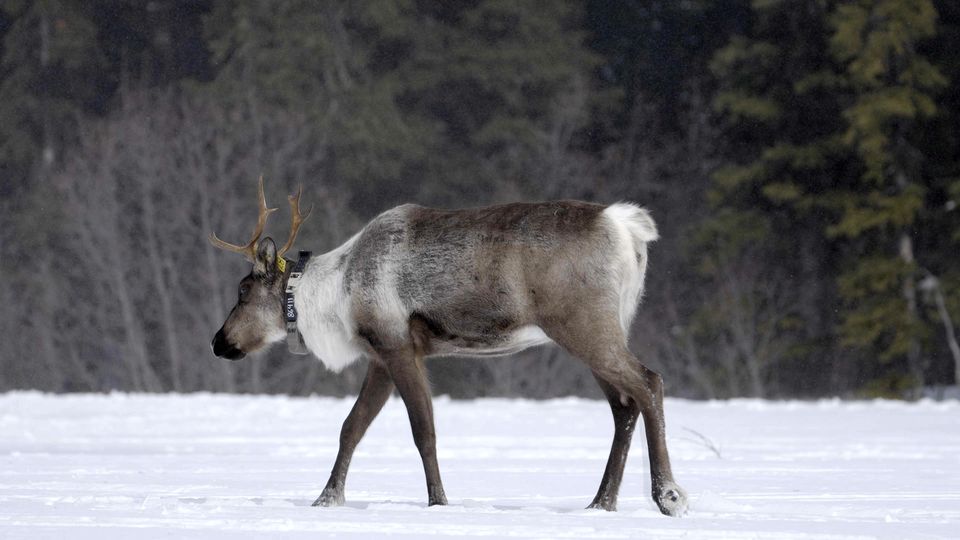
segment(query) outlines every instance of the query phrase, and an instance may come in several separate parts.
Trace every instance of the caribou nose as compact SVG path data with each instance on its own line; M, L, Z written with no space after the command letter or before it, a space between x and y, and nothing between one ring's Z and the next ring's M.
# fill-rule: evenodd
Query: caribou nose
M227 341L222 328L214 336L211 346L213 351L216 356L221 357L230 349L233 348Z
M217 357L221 357L233 360L238 360L245 357L245 353L230 343L225 336L222 327L215 336L211 344L214 353Z
M220 356L225 341L223 337L223 332L221 328L215 335L211 343L211 347L213 351L216 356Z

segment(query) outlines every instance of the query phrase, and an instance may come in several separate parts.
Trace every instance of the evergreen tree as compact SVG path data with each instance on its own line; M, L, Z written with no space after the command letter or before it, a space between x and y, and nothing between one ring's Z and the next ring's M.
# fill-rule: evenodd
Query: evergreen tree
M402 19L399 9L404 2L357 3L351 2L223 1L215 3L206 23L217 78L207 90L218 96L254 133L258 143L252 150L266 167L270 160L270 148L277 143L266 139L265 128L283 112L305 120L313 138L312 151L328 154L326 170L304 172L366 196L375 195L374 186L385 191L400 187L397 181L405 167L422 159L432 137L432 127L403 115L397 103L400 88L390 74L372 70L383 38L381 22ZM383 197L375 196L371 202L375 208Z
M919 146L925 149L921 172L930 185L926 201L925 224L917 240L923 253L924 279L920 282L924 292L923 299L934 308L929 315L940 326L931 343L932 363L930 370L934 384L948 380L951 372L955 384L960 384L960 346L955 341L960 333L960 129L960 93L955 90L960 77L960 63L956 54L960 49L960 4L947 0L936 0L935 4L938 14L937 37L924 42L920 50L942 73L950 83L951 89L936 94L938 111L935 117L926 121ZM932 284L940 285L934 290L929 289ZM944 301L941 308L940 292Z
M830 195L842 217L828 230L831 235L850 239L855 247L840 280L840 290L846 302L841 330L846 344L876 348L884 361L904 360L909 379L892 376L887 381L894 389L923 385L922 340L926 331L921 316L917 282L924 253L916 253L917 239L927 224L925 202L929 186L922 173L923 149L916 145L925 121L937 112L934 93L947 83L944 78L919 50L920 41L935 36L937 14L931 0L862 0L838 5L832 17L831 51L844 66L843 74L851 96L843 114L846 124L842 142L853 150L861 165L857 183Z
M273 107L300 112L311 120L319 140L329 147L331 168L326 173L355 192L355 203L362 215L414 198L427 203L442 204L489 195L489 184L509 173L504 162L518 163L531 148L541 143L539 137L559 99L580 81L588 80L598 60L582 47L583 34L575 31L581 16L570 1L554 0L520 4L495 0L425 4L404 0L382 2L329 2L319 7L313 2L217 2L207 21L214 63L220 70L213 90L227 99L267 108ZM265 119L251 118L252 130ZM582 117L574 129L587 123Z
M440 137L426 165L447 193L421 193L442 205L461 204L464 197L474 202L489 197L490 187L499 185L520 195L547 192L556 172L540 166L568 149L552 147L575 138L589 121L589 113L599 105L593 87L593 72L600 59L583 46L582 13L576 3L565 0L541 0L521 3L498 0L486 0L479 2L450 2L439 4L417 4L416 12L408 24L418 30L403 32L409 56L396 69L406 110L438 127ZM396 48L396 41L384 45Z
M60 0L10 0L4 2L0 10L9 23L4 36L0 61L0 171L7 179L9 189L24 184L33 170L45 177L71 139L78 111L88 112L96 102L99 81L103 80L103 59L96 40L96 28L92 21L92 5Z
M713 100L724 127L724 165L716 171L710 198L715 207L711 217L701 228L699 246L709 287L717 287L718 280L730 265L760 265L766 278L779 280L775 288L797 292L789 314L774 332L778 339L794 344L780 358L761 358L764 363L779 362L776 370L789 380L792 373L820 373L822 378L807 378L807 383L817 386L828 384L831 373L829 348L833 340L830 273L834 263L831 247L822 237L829 218L818 202L842 174L844 163L839 137L839 106L833 95L838 79L831 74L827 41L829 34L824 3L816 0L754 0L744 33L736 35L714 55L710 67L719 84ZM709 328L703 332L713 338L730 330L725 329L729 316L700 317ZM703 308L704 314L721 313L731 300L722 296ZM732 301L743 302L762 293L759 282L741 292L745 297Z

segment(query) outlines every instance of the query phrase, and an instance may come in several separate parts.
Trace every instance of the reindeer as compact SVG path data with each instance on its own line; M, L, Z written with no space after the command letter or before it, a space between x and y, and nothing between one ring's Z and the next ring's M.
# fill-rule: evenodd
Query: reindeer
M627 346L628 329L643 291L649 243L659 238L655 224L646 209L625 202L607 206L577 201L519 203L460 210L440 210L408 204L383 212L337 249L316 257L302 251L296 266L285 258L306 216L300 212L300 192L289 198L293 221L288 241L278 250L270 236L260 240L268 215L277 209L266 207L262 175L259 184L259 219L251 240L244 246L227 243L211 234L210 241L218 247L247 256L253 270L240 281L237 303L211 343L216 356L236 360L287 337L294 351L301 343L335 373L364 355L370 360L357 400L342 426L338 452L330 477L314 506L342 506L347 470L357 444L396 386L406 408L425 473L429 505L447 504L438 464L431 395L423 360L431 356L483 356L508 354L553 341L589 366L611 407L615 428L612 446L598 492L589 507L614 511L626 460L638 417L642 414L650 460L652 497L663 514L678 516L686 511L686 494L673 479L665 438L661 376L641 364Z

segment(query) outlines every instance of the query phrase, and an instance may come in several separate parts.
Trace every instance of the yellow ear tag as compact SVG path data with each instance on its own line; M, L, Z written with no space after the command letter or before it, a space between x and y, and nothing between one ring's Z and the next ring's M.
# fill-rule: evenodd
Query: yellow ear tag
M277 260L277 266L278 270L282 273L284 273L286 268L286 262L285 258L281 257L280 256Z

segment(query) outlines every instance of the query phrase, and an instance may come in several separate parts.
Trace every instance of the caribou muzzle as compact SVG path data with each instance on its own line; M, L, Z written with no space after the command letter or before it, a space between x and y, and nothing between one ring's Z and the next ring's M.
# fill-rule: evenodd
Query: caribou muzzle
M229 342L225 336L223 329L221 328L216 334L211 344L214 354L218 357L226 358L232 360L239 360L245 357L247 353L245 353Z

